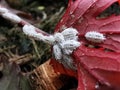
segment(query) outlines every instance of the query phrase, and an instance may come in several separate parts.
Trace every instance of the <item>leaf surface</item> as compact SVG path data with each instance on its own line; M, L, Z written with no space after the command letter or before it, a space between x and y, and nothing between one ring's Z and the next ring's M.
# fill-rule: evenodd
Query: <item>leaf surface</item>
M72 56L73 56L78 68L78 84L79 82L78 90L95 90L98 88L96 87L97 83L99 83L106 86L102 89L99 86L99 90L108 90L104 88L107 87L114 88L114 90L119 90L120 88L120 43L120 15L116 16L117 15L112 15L108 17L104 18L97 18L101 13L111 5L114 3L120 1L118 0L69 0L68 8L60 21L57 25L55 30L56 32L60 32L66 28L72 27L78 30L79 34L79 40L82 44L81 45L78 49L73 52ZM101 33L106 37L105 41L101 43L93 43L87 40L86 41L85 34L90 31L93 31ZM91 48L86 45L93 45L94 47L95 48Z

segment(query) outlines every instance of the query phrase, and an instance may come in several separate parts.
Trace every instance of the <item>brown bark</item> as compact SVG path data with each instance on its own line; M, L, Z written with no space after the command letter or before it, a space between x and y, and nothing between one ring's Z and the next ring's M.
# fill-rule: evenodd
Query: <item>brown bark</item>
M62 75L59 73L55 73L51 65L49 64L50 60L48 61L42 65L38 67L38 68L34 70L35 77L34 78L37 85L37 89L35 90L60 90L60 88L61 88L70 81L68 80L70 77L63 75Z

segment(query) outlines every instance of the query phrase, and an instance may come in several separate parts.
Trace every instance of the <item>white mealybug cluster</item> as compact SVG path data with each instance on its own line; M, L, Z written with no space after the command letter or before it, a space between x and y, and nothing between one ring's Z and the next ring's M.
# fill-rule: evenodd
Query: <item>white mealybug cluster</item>
M65 40L77 40L78 38L77 34L78 34L77 30L73 28L68 28L61 32L63 35Z
M104 35L101 33L93 31L90 31L85 34L85 38L89 41L96 43L100 43L104 41L106 39Z
M21 18L14 14L7 12L6 12L2 14L3 17L15 23L17 23L21 22Z
M61 50L58 45L54 45L53 48L53 52L55 53L55 57L58 61L59 60L62 58L62 54Z
M63 37L62 33L55 33L54 37L56 42L61 43L65 41L64 36Z
M73 60L70 55L71 53L72 55L73 50L74 50L78 47L80 46L80 42L77 41L78 39L77 35L78 33L76 29L70 28L65 29L64 31L60 33L56 33L53 35L49 36L45 36L40 33L37 33L35 29L36 29L34 26L30 25L24 25L23 30L23 31L26 35L31 36L43 41L53 45L53 53L56 60L64 65L66 68L75 69L75 65L72 64L74 64Z
M72 57L69 55L72 54L73 50L74 50L78 47L80 46L80 42L76 41L78 40L78 36L77 35L78 33L76 29L72 28L68 28L66 29L60 33L57 33L54 35L55 39L55 43L53 47L53 52L56 59L57 61L58 59L58 62L62 63L66 68L73 69L74 69L75 71L76 67L74 64Z
M63 55L63 58L62 63L64 66L65 67L70 69L77 70L77 69L72 57L68 55Z
M44 36L44 38L45 39L41 40L45 42L53 45L55 41L55 39L53 35L49 35L51 36Z
M74 40L69 40L65 42L60 44L60 46L63 50L64 54L68 54L66 55L72 54L73 50L80 46L80 43Z
M53 44L55 41L54 37L52 35L48 36L44 36L43 34L36 32L36 28L34 26L30 25L24 25L23 28L23 32L27 35L38 39L45 42L46 43Z
M23 27L23 31L26 35L35 37L36 34L39 34L35 31L35 27L31 25L24 25Z
M0 14L7 13L8 11L8 9L0 7Z
M6 8L0 7L0 14L1 14L3 18L10 20L12 22L17 23L21 22L22 19L16 15L9 12L10 11Z

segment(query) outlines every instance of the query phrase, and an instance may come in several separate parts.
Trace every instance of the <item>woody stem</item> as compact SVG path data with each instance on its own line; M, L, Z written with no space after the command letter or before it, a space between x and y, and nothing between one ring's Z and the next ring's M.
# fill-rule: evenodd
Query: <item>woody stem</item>
M4 8L4 7L0 5L0 14L3 18L7 19L12 22L15 21L14 23L17 24L22 27L26 25L32 25L26 21L22 19L18 16L11 12L6 8ZM40 33L46 36L49 36L49 34L38 28L36 28L36 32L39 33ZM19 20L18 21L14 19L17 17ZM12 16L11 16L8 14L12 14ZM6 16L7 14L7 18ZM14 16L15 16L15 17L14 18Z

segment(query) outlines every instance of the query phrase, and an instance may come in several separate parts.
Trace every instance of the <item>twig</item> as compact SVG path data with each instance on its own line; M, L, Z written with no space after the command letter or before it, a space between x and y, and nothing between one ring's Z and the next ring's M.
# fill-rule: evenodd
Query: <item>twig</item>
M35 55L27 54L26 55L18 56L17 55L12 58L9 59L10 62L16 62L18 64L23 64L27 62L28 62L35 57Z
M38 58L40 58L40 53L39 55L38 47L34 39L31 39L32 41L33 46L35 51Z
M12 13L6 8L4 8L4 7L0 5L0 13L3 18L10 20L10 21L15 23L16 24L17 24L22 27L25 25L32 25L26 21L22 19L18 16ZM37 30L35 31L44 35L49 36L49 34L41 30L42 29L34 28Z
M0 48L0 53L1 53L7 50L12 49L16 47L15 45L11 46L2 48L4 49Z
M0 53L4 53L6 58L7 56L10 62L16 62L18 64L23 64L27 62L28 62L34 58L35 58L35 55L29 54L21 55L23 56L18 55L17 51L15 54L11 52L10 48L11 49L12 49L16 47L14 44L13 46L9 47L4 47L2 50L0 47Z

